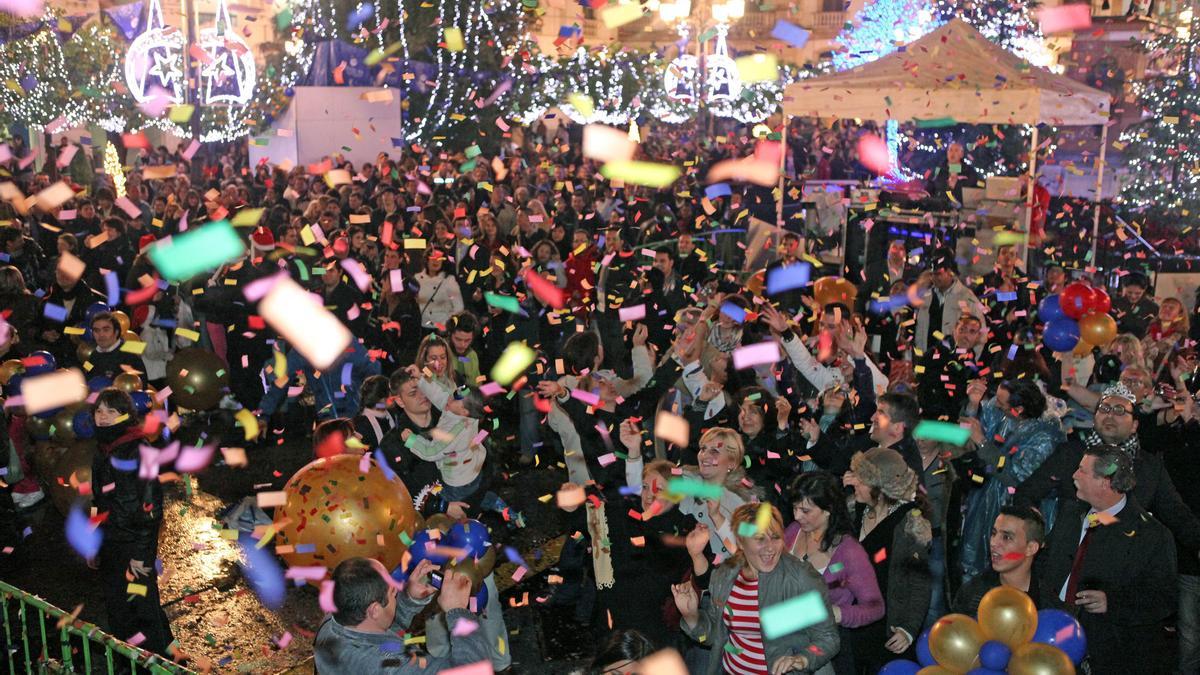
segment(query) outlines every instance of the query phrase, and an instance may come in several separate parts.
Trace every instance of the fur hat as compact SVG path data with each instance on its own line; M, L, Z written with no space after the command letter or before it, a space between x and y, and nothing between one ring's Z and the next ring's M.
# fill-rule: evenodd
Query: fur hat
M851 470L863 484L869 487L878 488L883 495L895 501L906 502L915 498L918 480L916 475L897 451L887 448L876 448L856 454L851 461Z

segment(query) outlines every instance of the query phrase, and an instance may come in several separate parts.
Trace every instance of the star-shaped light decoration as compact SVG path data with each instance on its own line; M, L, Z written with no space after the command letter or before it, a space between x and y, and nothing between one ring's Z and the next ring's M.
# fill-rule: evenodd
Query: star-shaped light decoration
M140 103L165 96L168 103L173 104L182 102L184 98L184 78L182 74L182 55L185 45L181 31L164 23L159 0L149 0L147 29L135 38L127 50L124 63L125 81L131 95ZM157 77L158 83L152 82Z
M203 29L200 33L198 45L210 58L201 71L203 102L211 104L245 105L250 101L255 87L256 67L252 53L248 45L235 31L228 11L227 0L219 0L213 26Z

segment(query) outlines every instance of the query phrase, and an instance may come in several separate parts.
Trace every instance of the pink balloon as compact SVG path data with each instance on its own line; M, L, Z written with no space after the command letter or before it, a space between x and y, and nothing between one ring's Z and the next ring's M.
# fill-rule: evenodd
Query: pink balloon
M860 136L857 143L857 152L860 162L867 168L877 174L882 175L891 171L892 167L887 145L883 139L873 134L867 133Z

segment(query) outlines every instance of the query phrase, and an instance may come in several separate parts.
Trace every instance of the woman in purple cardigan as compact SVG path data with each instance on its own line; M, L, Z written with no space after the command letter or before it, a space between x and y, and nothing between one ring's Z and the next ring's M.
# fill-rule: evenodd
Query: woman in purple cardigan
M852 535L852 524L840 480L826 472L817 471L800 475L792 484L790 494L795 520L785 531L785 549L796 557L811 564L823 577L829 589L829 598L842 640L842 646L833 663L837 675L848 675L856 672L851 643L857 636L857 631L849 630L881 621L885 613L885 605L870 561L864 549Z

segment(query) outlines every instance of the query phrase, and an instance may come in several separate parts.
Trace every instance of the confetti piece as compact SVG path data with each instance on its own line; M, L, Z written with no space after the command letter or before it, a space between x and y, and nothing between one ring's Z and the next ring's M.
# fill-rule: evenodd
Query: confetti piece
M266 550L253 546L249 537L244 537L238 541L242 554L239 564L251 587L264 605L271 609L276 609L282 606L286 593L286 585L281 569L273 554Z
M76 195L74 191L66 182L60 181L36 193L35 197L38 207L47 211L55 209L71 199Z
M620 180L630 184L659 188L666 188L676 181L681 173L679 168L672 165L640 161L610 161L601 167L601 175L610 180Z
M588 96L580 93L570 93L567 97L568 103L575 108L583 116L589 118L595 113L594 106L592 99Z
M0 0L0 12L5 12L23 18L29 18L42 15L44 11L44 0Z
M628 4L610 4L600 9L600 17L607 28L613 29L632 22L641 19L643 15L643 6L639 3L630 3Z
M745 83L765 81L774 81L778 79L778 73L777 58L770 54L759 53L739 58L734 61L741 79Z
M688 671L686 665L681 656L675 649L668 648L659 651L641 660L637 671L643 675L687 675Z
M787 43L794 48L802 48L808 41L810 34L808 30L782 19L778 19L771 32L771 36Z
M443 29L443 38L447 51L454 52L464 51L464 46L463 35L461 29L454 27L447 27Z
M737 348L733 351L732 358L735 369L742 369L764 364L774 364L781 360L781 356L778 343L772 340Z
M773 268L767 274L766 284L768 295L807 286L811 276L811 264L802 262Z
M241 256L245 249L244 243L228 221L217 221L158 242L149 249L149 257L163 277L169 281L182 281L201 273L213 270L226 262Z
M250 411L243 408L237 412L236 417L237 421L242 425L244 433L245 440L249 441L258 437L260 429L257 419Z
M637 144L630 140L628 132L619 130L605 125L597 124L588 124L583 130L583 152L584 156L601 162L626 161L632 160L637 148Z
M893 169L887 143L875 133L862 133L857 142L857 152L861 163L867 168L878 175L883 175L888 173Z
M72 282L78 281L83 275L86 269L87 265L77 257L73 255L68 251L64 251L60 256L57 266L57 271Z
M1051 7L1043 7L1037 10L1037 18L1043 33L1048 35L1053 33L1073 31L1088 28L1092 26L1091 9L1089 4L1080 3Z
M267 209L261 208L249 208L240 210L231 221L231 224L236 227L252 227L256 226Z
M687 420L665 410L660 410L656 417L654 431L655 436L682 448L688 446L690 438L690 426Z
M258 507L264 509L284 506L287 501L287 493L284 491L275 491L271 492L259 492L256 497Z
M811 591L790 599L761 609L761 623L765 639L772 640L799 631L828 619L829 615L828 608L819 591Z
M530 267L523 272L526 285L540 301L555 309L561 309L565 303L565 290L540 275Z
M718 162L711 167L706 178L708 182L715 182L728 180L738 182L747 182L766 187L773 187L778 183L780 170L778 163L752 157L726 160Z
M558 508L567 510L576 508L586 501L586 495L582 486L571 484L560 489L556 494L556 503Z
M970 430L952 423L924 420L918 423L913 431L913 439L924 439L948 443L958 446L965 444L970 437Z
M677 495L692 496L704 499L720 499L723 492L723 486L710 484L698 479L682 477L676 477L668 480L667 490Z
M502 310L515 314L521 314L522 312L518 298L488 291L484 293L484 297L487 304Z
M191 104L176 104L169 107L168 117L170 121L180 125L187 124L191 119L195 111L195 106Z
M326 580L321 583L319 595L319 605L322 611L331 614L336 613L337 609L333 599L335 582L331 580Z
M26 412L31 415L51 410L84 400L88 397L88 388L82 372L77 369L63 370L26 378L21 381L20 390Z
M259 304L259 314L318 370L328 369L345 351L353 337L350 331L312 295L306 291L288 276L280 276Z
M76 503L72 506L67 518L65 529L67 541L77 553L85 559L95 559L99 551L103 538L103 532L98 529L98 525L91 523L89 519L84 513L80 504Z
M490 372L492 380L501 385L506 386L518 377L536 358L536 353L529 347L522 342L511 342L505 349Z
M453 636L458 637L469 635L479 629L479 624L476 622L461 616L455 623L451 630Z
M620 307L618 313L620 322L637 321L644 319L646 315L646 306L643 304L627 307Z

